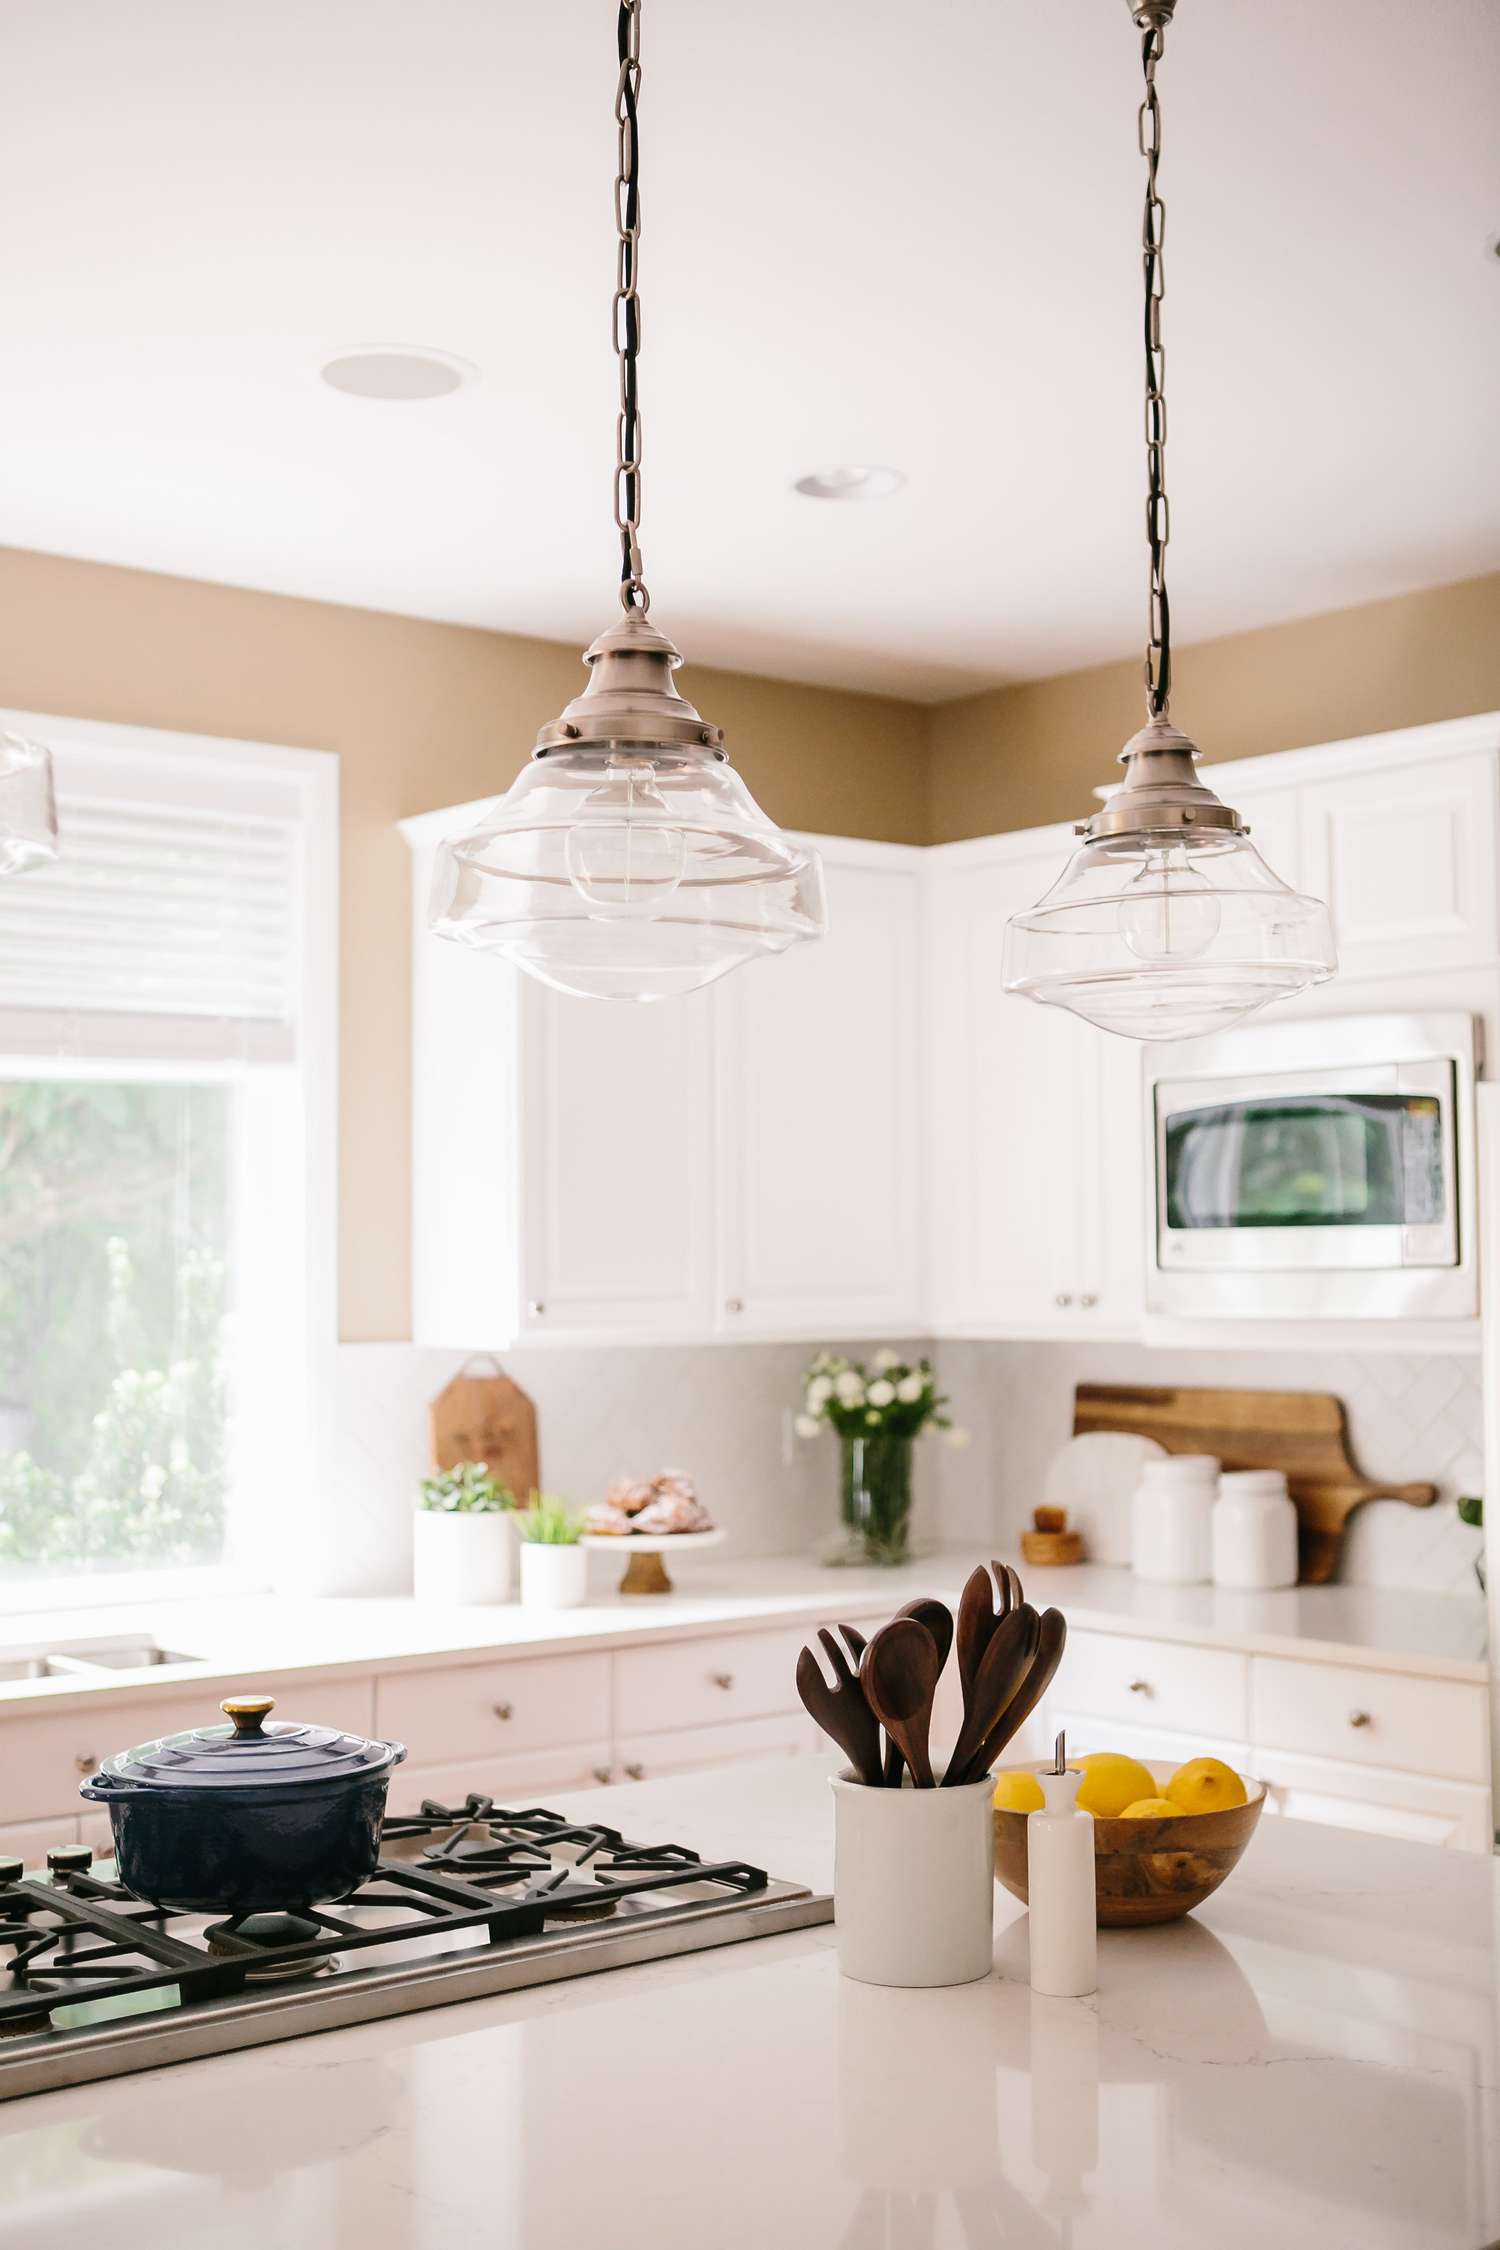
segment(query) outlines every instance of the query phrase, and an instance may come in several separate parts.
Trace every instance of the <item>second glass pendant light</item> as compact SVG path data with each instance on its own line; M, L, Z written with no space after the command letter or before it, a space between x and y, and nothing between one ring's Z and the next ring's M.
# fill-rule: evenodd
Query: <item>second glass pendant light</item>
M638 130L640 0L625 0L619 10L616 343L620 374L615 514L621 540L621 618L587 650L588 686L539 736L530 765L474 829L442 846L435 871L430 924L441 935L503 956L551 987L582 996L647 1001L675 996L710 983L741 963L824 933L822 868L815 852L775 828L729 765L722 735L678 692L673 675L682 658L651 622L639 548L641 449L637 364L640 336Z

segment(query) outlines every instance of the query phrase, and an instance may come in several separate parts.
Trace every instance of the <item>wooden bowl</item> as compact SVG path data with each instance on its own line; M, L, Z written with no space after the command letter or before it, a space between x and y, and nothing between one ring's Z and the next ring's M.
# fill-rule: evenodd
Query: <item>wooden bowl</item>
M1259 1820L1265 1797L1265 1785L1247 1774L1242 1776L1249 1796L1245 1805L1221 1811L1152 1819L1098 1818L1094 1823L1097 1921L1100 1927L1125 1929L1177 1919L1199 1906L1223 1883L1243 1854ZM1022 1903L1027 1901L1027 1813L997 1809L993 1813L995 1879ZM1149 1768L1160 1785L1177 1769L1172 1765L1153 1765Z

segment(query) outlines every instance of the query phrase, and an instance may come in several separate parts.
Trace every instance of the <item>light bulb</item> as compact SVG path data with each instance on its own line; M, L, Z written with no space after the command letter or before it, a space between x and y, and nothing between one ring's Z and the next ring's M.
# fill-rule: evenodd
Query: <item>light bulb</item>
M655 782L655 767L646 759L611 759L606 766L607 779L587 796L565 841L565 864L569 878L594 920L653 920L662 913L681 882L686 863L686 844L682 832L671 824L669 806Z
M1219 934L1221 915L1220 904L1208 880L1192 867L1186 849L1178 842L1148 849L1144 864L1128 886L1119 913L1121 934L1130 950L1144 961L1188 961L1202 954Z

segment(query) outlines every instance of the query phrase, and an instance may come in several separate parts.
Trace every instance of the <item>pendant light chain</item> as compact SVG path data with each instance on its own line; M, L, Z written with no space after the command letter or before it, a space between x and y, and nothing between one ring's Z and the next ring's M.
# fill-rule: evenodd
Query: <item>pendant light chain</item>
M619 66L615 105L618 134L618 162L615 186L615 212L617 232L617 280L613 306L614 346L620 366L614 511L621 538L621 602L626 611L647 615L651 600L644 581L638 533L641 501L641 442L637 373L641 326L638 285L640 202L638 175L638 105L640 86L640 0L620 0L617 30Z
M1144 671L1149 717L1167 717L1171 685L1170 609L1165 576L1165 557L1170 527L1164 460L1167 429L1164 351L1161 336L1161 308L1164 292L1163 253L1166 207L1156 188L1161 149L1161 118L1154 75L1164 47L1164 28L1160 20L1143 24L1145 96L1138 113L1138 142L1146 163L1146 189L1142 230L1144 289L1145 425L1148 478L1146 521L1150 559L1148 634Z

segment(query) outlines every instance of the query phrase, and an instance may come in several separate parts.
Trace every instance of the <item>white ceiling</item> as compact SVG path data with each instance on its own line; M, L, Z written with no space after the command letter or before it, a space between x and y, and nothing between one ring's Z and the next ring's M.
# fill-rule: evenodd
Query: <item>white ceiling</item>
M611 509L612 0L272 0L250 11L189 0L61 0L6 16L0 221L0 539L7 544L583 642L611 613L615 564ZM1122 0L649 0L644 29L645 552L658 615L693 658L929 697L1128 654L1143 620L1136 38ZM1194 639L1457 578L1500 565L1500 261L1484 254L1500 225L1500 3L1480 0L1182 0L1163 68L1173 596L1179 637ZM387 341L436 345L477 364L483 380L447 400L392 407L337 395L317 378L332 352ZM798 499L788 487L805 470L863 459L899 466L909 482L894 500L846 507Z

